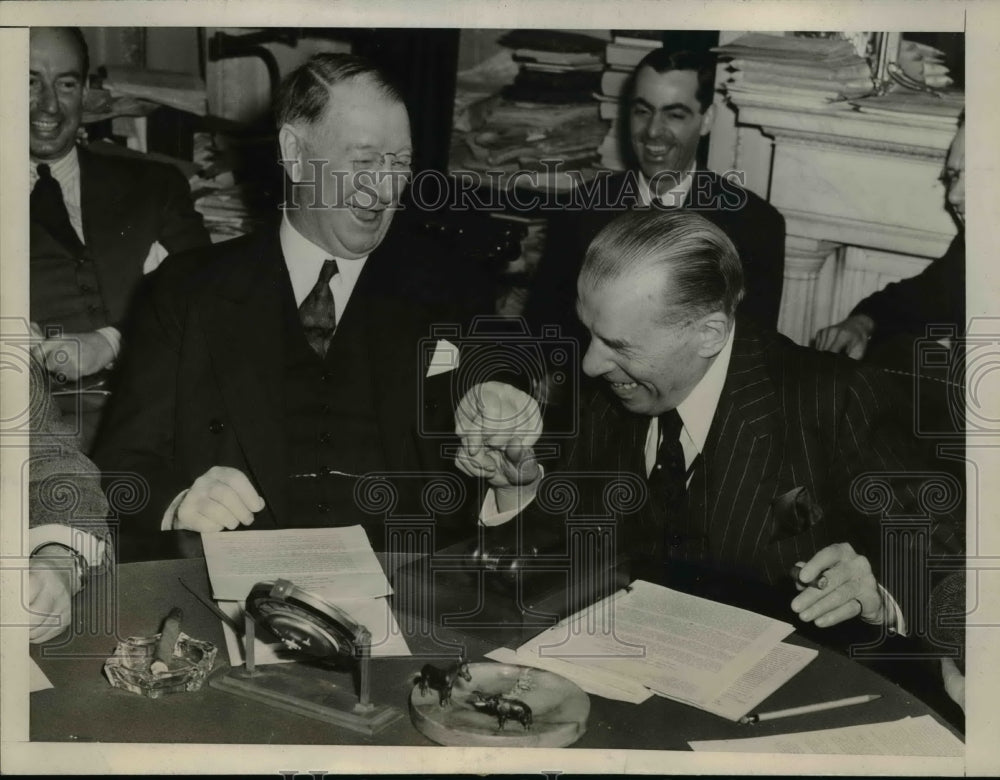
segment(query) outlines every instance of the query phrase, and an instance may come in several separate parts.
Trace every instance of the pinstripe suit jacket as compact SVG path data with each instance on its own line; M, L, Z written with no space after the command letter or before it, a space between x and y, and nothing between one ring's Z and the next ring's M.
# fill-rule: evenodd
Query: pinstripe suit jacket
M737 325L728 373L701 458L689 482L689 511L685 522L668 518L665 539L656 529L652 495L646 491L644 446L650 418L631 414L603 391L589 395L583 405L578 431L561 469L548 469L535 502L519 517L523 543L540 551L560 546L557 540L566 537L567 522L594 520L599 527L614 528L619 547L629 555L633 576L688 589L718 578L770 586L787 577L791 567L833 542L847 542L868 557L879 581L898 597L898 569L907 565L883 561L891 556L883 543L883 533L896 518L923 518L931 553L962 553L961 528L947 510L955 508L941 495L927 508L927 487L956 493L956 484L917 466L905 439L888 425L887 404L894 402L884 390L878 373L849 359L797 346L779 334L763 334L740 319ZM903 554L911 565L920 543L907 537Z

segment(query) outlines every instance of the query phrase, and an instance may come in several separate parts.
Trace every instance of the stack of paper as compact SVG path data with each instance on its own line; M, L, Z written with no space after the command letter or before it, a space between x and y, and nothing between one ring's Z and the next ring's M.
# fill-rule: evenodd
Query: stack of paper
M240 625L246 596L257 582L284 579L339 608L368 629L372 637L372 656L406 656L410 653L386 598L392 590L362 526L328 528L208 533L201 535L214 597L219 600L219 607ZM257 639L255 645L255 663L263 664L296 659L281 652L281 645L264 643ZM223 623L231 665L240 665L244 659L241 641L231 627Z
M739 719L793 676L817 655L817 651L781 642L794 629L791 625L760 615L637 580L630 588L591 606L537 636L516 651L516 661L508 655L500 660L545 668L563 674L591 693L627 701L641 701L654 693L689 704L733 720Z
M854 97L871 93L874 87L869 62L859 55L850 41L838 39L788 36L762 33L749 33L726 45L714 48L721 58L728 59L726 89L728 93L745 98L747 92L769 102L795 108L824 107L843 98Z
M908 717L895 721L761 737L729 740L689 741L693 751L718 752L810 754L841 755L883 755L896 756L959 757L964 755L964 744L929 715L917 717Z

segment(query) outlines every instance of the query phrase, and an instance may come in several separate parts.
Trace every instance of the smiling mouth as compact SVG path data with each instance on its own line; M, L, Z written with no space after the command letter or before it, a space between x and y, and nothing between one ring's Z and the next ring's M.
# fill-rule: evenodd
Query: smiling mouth
M638 382L625 382L621 383L617 382L610 382L612 389L616 392L630 392L638 387Z
M370 209L362 208L352 204L350 207L351 212L356 219L361 222L367 224L374 224L379 221L385 209Z
M30 121L30 128L37 133L48 135L54 134L60 129L62 122L58 120L50 120L34 119Z

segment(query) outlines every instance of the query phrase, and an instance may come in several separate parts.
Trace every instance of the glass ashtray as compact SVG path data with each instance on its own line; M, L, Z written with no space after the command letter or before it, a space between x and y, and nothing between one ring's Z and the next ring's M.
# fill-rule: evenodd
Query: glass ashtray
M105 661L104 670L112 686L155 699L165 694L200 690L208 674L212 670L218 649L213 643L192 638L180 632L168 670L154 673L150 669L161 634L143 637L130 637L118 643L112 656Z

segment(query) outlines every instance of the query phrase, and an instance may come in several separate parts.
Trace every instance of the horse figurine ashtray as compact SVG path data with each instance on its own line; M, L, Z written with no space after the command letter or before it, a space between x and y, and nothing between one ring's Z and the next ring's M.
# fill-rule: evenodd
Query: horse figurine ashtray
M453 746L560 747L573 744L585 733L589 709L589 697L574 683L561 675L535 668L497 663L469 663L464 648L455 660L443 666L427 663L414 678L409 702L411 718L416 728L436 743Z

